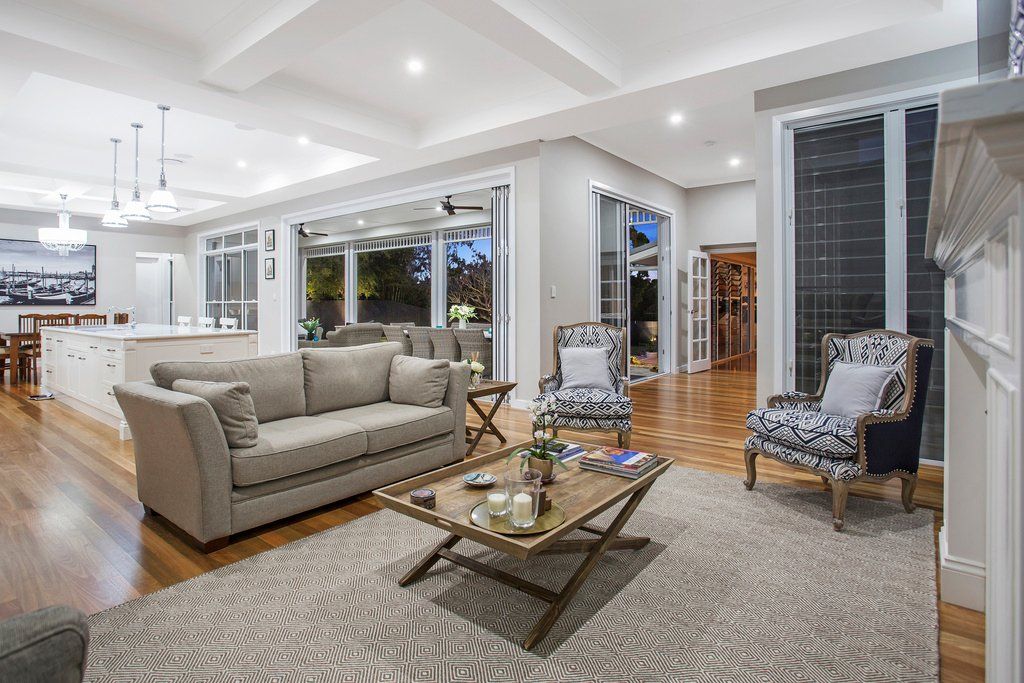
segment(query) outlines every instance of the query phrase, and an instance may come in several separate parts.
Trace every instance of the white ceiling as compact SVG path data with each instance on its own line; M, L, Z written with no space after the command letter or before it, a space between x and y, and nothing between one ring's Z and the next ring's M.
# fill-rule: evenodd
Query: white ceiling
M70 192L75 213L101 214L109 191L110 135L130 140L129 122L143 119L142 181L145 191L156 181L157 102L169 104L168 153L193 155L168 171L168 182L188 211L170 218L170 224L189 225L336 187L525 142L576 135L687 187L752 177L752 96L756 90L973 40L974 0L574 0L137 0L0 0L0 206L35 209L48 208L59 190ZM122 199L128 187L128 145L122 149ZM413 76L405 67L410 58L422 60L424 71ZM675 128L666 121L672 111L684 112L686 122ZM737 167L727 165L733 155L743 160Z

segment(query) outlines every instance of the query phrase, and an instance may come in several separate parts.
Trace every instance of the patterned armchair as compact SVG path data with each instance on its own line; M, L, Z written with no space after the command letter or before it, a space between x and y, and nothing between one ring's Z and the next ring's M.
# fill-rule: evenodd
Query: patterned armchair
M587 431L616 431L620 447L628 447L631 437L633 404L629 397L628 362L623 329L602 323L586 322L565 326L556 326L553 335L554 357L553 363L554 373L541 378L539 385L541 395L538 399L548 396L554 400L556 417L553 424L553 432L557 436L559 428ZM606 348L608 356L608 370L614 392L599 389L583 388L560 389L562 381L559 350L566 347Z
M769 397L767 408L752 410L745 424L753 433L745 442L746 489L752 489L756 480L755 458L760 455L818 475L831 487L833 496L833 526L836 531L842 531L849 486L861 480L881 481L896 477L901 479L903 505L908 513L914 511L913 494L916 487L924 409L934 344L932 340L918 338L888 330L872 330L851 335L827 334L822 341L822 378L815 394L791 392ZM880 408L853 418L820 413L820 405L831 369L837 361L893 366L897 369L887 389Z

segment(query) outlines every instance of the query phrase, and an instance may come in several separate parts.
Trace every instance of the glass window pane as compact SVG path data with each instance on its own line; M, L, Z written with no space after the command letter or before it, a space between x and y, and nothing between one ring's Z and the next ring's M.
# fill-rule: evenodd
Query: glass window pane
M241 246L242 244L242 233L232 233L223 237L223 246L226 248Z
M905 118L907 267L907 333L915 336L932 339L935 343L926 400L921 450L921 457L939 460L943 459L944 386L944 272L924 256L925 241L928 218L937 121L937 109L934 105L906 112Z
M492 321L493 299L493 280L492 239L484 239L452 242L446 243L447 261L447 299L445 307L446 314L452 305L461 304L469 305L476 308L476 317L470 322L489 325Z
M257 230L253 229L245 232L243 238L244 244L248 245L256 243L258 238L257 235Z
M206 256L206 299L209 301L218 301L222 300L223 274L223 257L220 255Z
M600 321L619 327L624 327L626 314L625 267L625 239L624 206L622 202L598 194L598 210L600 302Z
M223 307L221 304L208 304L207 309L206 316L212 318L216 321L220 318L222 313Z
M337 326L346 324L345 311L345 255L334 255L334 256L311 258L306 261L306 318L319 318L322 326L325 330L332 330Z
M224 304L223 307L222 317L233 318L236 322L236 326L241 326L243 322L242 311L242 303L233 303L231 304ZM220 328L220 318L218 318L215 325Z
M221 248L221 238L217 237L215 238L211 238L206 240L206 250L216 250Z
M258 299L258 280L259 270L257 264L258 254L257 250L252 249L244 252L245 272L244 301L254 301Z
M820 343L826 332L852 333L885 326L885 210L884 119L879 115L842 123L803 129L794 132L795 386L797 390L811 392L817 389L820 376Z
M246 304L244 308L245 314L244 328L248 330L258 330L258 304Z
M431 246L418 246L405 248L357 253L358 300L357 320L390 323L412 322L418 326L431 326Z
M242 275L242 252L224 253L224 270L225 292L225 300L234 301L242 301L243 280Z

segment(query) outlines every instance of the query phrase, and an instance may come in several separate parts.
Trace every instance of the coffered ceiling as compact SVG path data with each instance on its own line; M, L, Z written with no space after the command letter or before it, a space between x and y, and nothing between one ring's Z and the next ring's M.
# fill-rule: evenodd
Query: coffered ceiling
M969 41L974 35L974 1L964 0L513 0L137 0L0 0L0 206L45 209L60 190L70 192L73 212L100 214L110 193L108 137L130 138L130 121L145 122L140 171L144 188L152 187L158 172L158 102L172 106L168 121L169 182L185 210L169 222L187 225L326 189L528 141L577 135L685 186L742 179L752 174L752 95L755 90ZM130 149L122 146L121 193L128 191ZM685 114L678 127L666 122L672 112Z

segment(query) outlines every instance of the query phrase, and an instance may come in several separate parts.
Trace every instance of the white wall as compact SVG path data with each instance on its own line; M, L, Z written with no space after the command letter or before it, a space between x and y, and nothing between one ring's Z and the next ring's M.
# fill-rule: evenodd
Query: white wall
M756 242L756 193L754 180L686 189L686 212L685 249L698 251L702 246L743 244Z
M107 313L108 306L129 306L135 304L136 276L136 252L181 253L184 247L183 229L157 226L146 226L147 234L141 234L134 228L116 232L102 229L95 219L73 217L72 223L74 227L88 230L88 243L97 246L97 306L0 306L0 328L7 330L18 329L17 315L31 312ZM48 213L8 210L0 210L0 238L36 240L38 227L56 225L56 215ZM176 295L189 298L182 302L188 304L193 300L190 269L184 266L175 275L182 289L176 288ZM184 314L191 314L191 304L188 309Z
M554 326L589 320L592 294L590 284L591 253L590 246L590 181L599 182L640 200L646 200L675 212L672 242L676 255L677 270L685 267L685 249L679 257L685 231L686 192L682 187L577 138L572 137L540 143L540 243L539 264L540 282L538 306L539 324L540 370L546 374L552 369L551 334ZM549 295L551 285L556 287L557 298L551 299ZM685 321L678 308L673 314L677 321ZM674 283L679 280L678 272L672 279Z
M763 321L758 327L757 402L764 406L767 396L785 389L783 337L785 316L778 309L783 306L782 273L776 269L776 251L781 248L781 235L776 230L776 199L782 159L775 145L773 129L775 116L876 96L890 94L976 76L976 57L973 44L966 44L755 92L756 204L758 285L758 320Z

